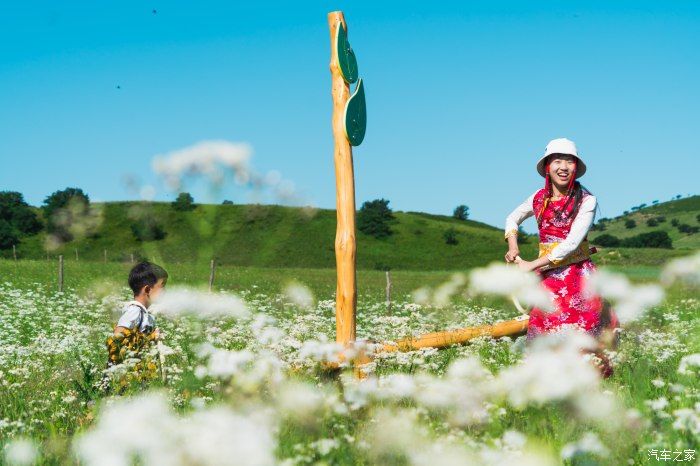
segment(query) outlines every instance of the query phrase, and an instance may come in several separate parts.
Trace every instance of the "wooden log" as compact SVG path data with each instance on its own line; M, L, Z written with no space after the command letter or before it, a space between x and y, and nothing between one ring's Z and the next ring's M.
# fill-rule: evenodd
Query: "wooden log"
M328 13L328 23L330 31L331 49L330 69L332 86L331 91L333 102L332 127L335 142L334 147L334 156L336 183L336 196L337 224L335 244L337 275L336 304L336 341L344 345L356 339L356 304L357 300L356 281L356 247L354 173L353 166L352 149L345 133L345 106L350 96L349 84L344 80L339 67L336 34L338 27L347 28L343 13L339 11Z
M63 292L64 279L64 263L63 254L59 255L58 272L58 290L59 292Z
M529 320L526 316L512 320L493 324L446 331L429 333L415 337L402 339L394 343L385 343L380 350L385 352L406 351L410 351L428 347L441 348L456 344L461 344L478 337L485 336L489 336L495 338L506 336L513 336L522 334L526 332Z
M493 324L425 334L416 337L402 339L395 342L384 342L379 348L375 349L375 354L379 353L413 351L418 349L431 347L439 349L458 344L464 344L475 338L486 336L497 338L505 336L518 336L526 333L529 319L526 315L512 320ZM355 376L359 378L365 378L360 366L373 361L373 357L361 350L355 358L353 368ZM346 358L341 353L338 358L339 362L327 363L323 366L329 370L338 370Z

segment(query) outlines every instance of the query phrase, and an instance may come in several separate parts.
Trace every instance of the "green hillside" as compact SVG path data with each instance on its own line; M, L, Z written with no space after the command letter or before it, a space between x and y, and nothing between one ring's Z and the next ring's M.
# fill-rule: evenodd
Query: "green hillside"
M666 231L671 238L674 249L689 250L700 249L700 233L683 233L673 224L674 220L680 224L686 224L691 226L700 227L700 222L698 218L700 214L700 195L689 197L657 204L615 218L603 223L605 230L599 230L601 222L596 223L598 230L591 232L589 237L594 244L599 235L610 234L621 239L653 231ZM636 226L628 229L625 224L627 220L635 220ZM650 219L658 224L653 226L646 224Z
M109 261L129 261L131 256L151 258L165 262L207 262L214 256L220 264L271 267L335 267L334 243L336 220L334 210L320 209L308 210L300 208L269 205L197 205L194 211L182 212L174 210L169 203L116 202L95 205L102 208L101 224L93 236L67 243L50 254L64 254L67 260L75 260L75 248L81 260L101 261L106 248ZM358 231L357 262L360 269L375 269L452 270L484 265L501 258L506 249L502 230L476 221L461 221L450 217L420 213L394 212L396 219L392 226L393 234L387 238L377 239ZM156 219L163 227L167 236L159 241L138 242L131 230L132 218L138 213ZM45 233L24 239L18 248L18 255L23 258L45 258ZM536 240L533 236L522 248L523 254L533 258L536 253ZM449 228L457 230L457 245L447 245L442 234ZM12 251L4 251L3 255L8 258Z

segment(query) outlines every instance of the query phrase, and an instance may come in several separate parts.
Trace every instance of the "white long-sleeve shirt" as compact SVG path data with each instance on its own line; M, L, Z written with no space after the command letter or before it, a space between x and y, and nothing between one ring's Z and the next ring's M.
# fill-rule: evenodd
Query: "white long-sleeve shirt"
M593 223L597 204L597 200L595 196L587 194L582 201L578 213L572 223L568 236L555 247L547 256L550 261L555 264L561 261L578 248L586 236ZM505 233L506 238L517 233L519 225L528 218L534 215L533 206L533 200L536 192L531 195L521 204L514 209L506 218Z

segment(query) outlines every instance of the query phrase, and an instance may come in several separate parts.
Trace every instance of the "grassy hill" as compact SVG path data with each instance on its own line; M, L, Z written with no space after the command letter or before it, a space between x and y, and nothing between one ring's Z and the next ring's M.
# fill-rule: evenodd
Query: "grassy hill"
M67 243L50 253L52 257L63 254L67 260L74 261L77 248L80 260L102 261L106 249L109 262L129 262L132 255L168 263L192 263L207 264L212 257L219 263L242 266L324 268L335 266L334 243L336 219L334 210L301 208L270 205L197 205L194 210L187 212L175 211L169 203L113 202L93 205L101 211L99 225L91 236ZM358 232L357 262L360 269L453 270L481 266L502 258L506 247L501 229L473 220L461 221L450 217L417 212L395 212L396 221L392 224L393 235L381 240ZM700 195L662 203L605 222L605 230L590 232L591 241L605 233L623 238L654 230L666 230L673 240L673 250L661 249L602 248L594 257L595 262L608 265L655 265L700 248L700 233L684 234L671 224L675 220L692 226L700 224L696 218L700 211ZM166 234L163 240L139 242L130 228L136 217L154 218L163 228ZM46 236L44 232L23 239L17 250L19 258L46 259ZM532 236L520 247L524 258L534 258L537 253L537 238ZM456 229L458 245L446 244L443 234L449 228ZM654 227L647 226L647 219L665 217L665 221ZM637 227L630 229L624 227L627 219L635 220ZM4 250L0 256L11 257L12 251Z
M623 215L604 223L606 230L590 232L589 238L595 243L595 239L603 234L610 234L621 239L648 232L659 230L667 232L671 238L674 249L687 250L695 250L700 249L700 233L689 234L680 232L677 227L673 226L674 219L681 224L687 224L691 226L700 226L700 222L697 217L700 213L700 195L689 197L657 204ZM627 228L625 224L627 220L634 220L637 225L633 228ZM650 227L646 222L651 219L657 220L658 224Z
M95 205L102 209L101 224L91 237L70 242L51 252L52 256L63 253L67 260L75 260L75 248L81 260L103 260L103 252L106 248L109 261L129 261L131 256L151 258L165 262L207 262L213 257L221 264L270 267L335 267L334 243L336 220L334 210L287 207L271 205L199 205L190 212L176 212L169 203L116 202ZM502 230L476 221L461 221L450 217L420 213L395 212L396 219L392 226L393 234L387 238L377 239L357 231L357 267L364 269L452 270L484 265L494 260L499 260L506 251ZM138 242L130 227L136 214L155 218L164 228L167 237L159 241ZM25 238L18 248L19 257L39 259L46 257L44 232L32 237ZM457 231L458 245L447 245L442 235L450 227ZM522 248L523 254L533 258L536 253L536 240L533 236ZM11 256L11 251L4 251L4 257Z

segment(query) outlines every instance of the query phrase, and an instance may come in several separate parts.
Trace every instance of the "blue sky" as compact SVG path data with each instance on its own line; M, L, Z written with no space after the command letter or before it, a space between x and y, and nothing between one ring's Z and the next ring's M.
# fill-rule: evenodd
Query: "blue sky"
M449 214L457 204L468 204L473 218L500 226L508 212L542 183L533 166L550 138L573 138L589 168L582 182L598 196L603 216L616 215L636 204L697 192L700 154L697 138L700 121L700 1L628 1L330 2L197 2L122 0L98 2L16 2L4 4L0 22L0 189L21 191L30 203L38 205L48 193L69 186L80 186L95 200L137 199L124 185L124 175L136 176L140 183L156 185L158 200L173 199L151 170L152 157L205 140L221 139L253 145L252 163L261 174L276 169L293 182L307 203L322 207L335 207L327 13L343 9L366 88L369 125L364 143L354 151L358 203L383 196L394 209ZM245 193L231 187L217 197L246 202ZM190 186L196 200L206 200L207 191L200 183Z

